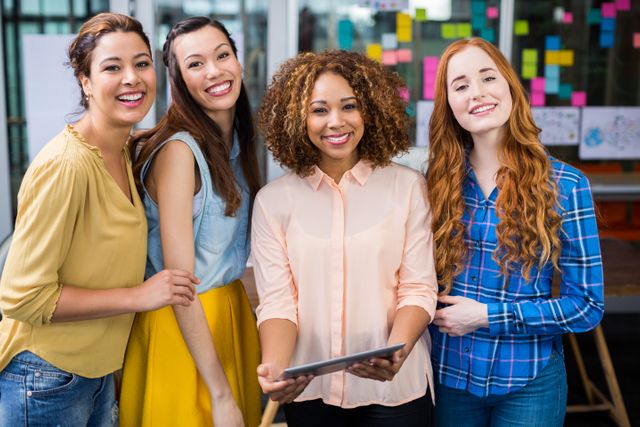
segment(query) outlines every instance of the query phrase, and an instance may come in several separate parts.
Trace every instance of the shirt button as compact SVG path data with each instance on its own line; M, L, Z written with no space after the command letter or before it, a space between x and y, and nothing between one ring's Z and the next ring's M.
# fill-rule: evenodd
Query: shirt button
M29 397L33 396L32 395L32 391L27 391L26 395Z
M469 351L469 347L465 347L464 350L465 353L468 353Z
M473 282L477 282L477 277L475 276L473 276L472 279Z

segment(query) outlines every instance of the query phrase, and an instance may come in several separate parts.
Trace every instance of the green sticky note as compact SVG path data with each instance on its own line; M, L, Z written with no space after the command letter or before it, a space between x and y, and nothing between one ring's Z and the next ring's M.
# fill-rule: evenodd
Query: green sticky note
M592 25L596 24L600 24L601 20L601 10L599 9L590 9L588 12L588 16L587 20L588 24Z
M441 26L441 35L443 39L455 39L457 36L457 31L456 24L443 23Z
M528 35L529 33L529 22L526 20L516 20L514 24L514 34L518 36Z
M424 8L416 8L415 11L415 21L419 22L423 21L427 21L427 10Z
M457 24L457 36L460 38L468 38L472 36L472 27L470 23L461 23Z
M537 63L523 63L522 66L522 77L526 79L529 79L537 77Z
M537 63L538 59L538 51L535 49L523 49L522 52L522 62L525 63Z
M496 42L495 41L495 32L493 28L485 28L480 31L480 37L492 43Z
M572 93L573 89L571 84L564 83L560 83L558 93L558 98L564 100L570 100L571 98Z

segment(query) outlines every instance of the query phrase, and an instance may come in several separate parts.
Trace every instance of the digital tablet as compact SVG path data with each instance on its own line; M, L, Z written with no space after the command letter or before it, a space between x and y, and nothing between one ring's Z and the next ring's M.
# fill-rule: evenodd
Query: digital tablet
M316 376L343 370L356 363L364 361L371 358L389 358L398 350L404 347L405 343L400 343L393 345L339 357L337 358L321 361L311 363L288 368L283 371L278 380L282 380L290 378L294 378L303 375L308 375L312 374Z

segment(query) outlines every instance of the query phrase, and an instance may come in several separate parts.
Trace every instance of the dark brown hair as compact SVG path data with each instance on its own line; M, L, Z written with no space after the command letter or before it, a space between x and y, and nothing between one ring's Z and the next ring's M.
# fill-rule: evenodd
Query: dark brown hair
M90 78L92 54L99 40L103 35L117 31L126 32L132 32L138 34L147 47L151 56L151 50L150 43L139 21L129 16L117 13L100 13L87 21L82 25L77 36L71 43L68 49L69 64L73 70L78 83L80 87L81 96L80 103L83 108L88 108L88 102L85 98L80 79L81 74Z
M221 31L228 40L233 52L237 57L237 48L227 29L219 21L204 17L192 17L175 24L169 32L163 47L163 62L168 67L172 100L167 112L153 129L145 132L135 138L130 145L131 153L135 158L137 145L142 145L133 167L136 184L141 190L140 173L142 166L157 146L177 132L186 130L196 140L207 162L214 187L226 203L225 215L230 216L234 215L240 205L241 200L229 159L229 151L223 139L221 129L202 109L189 92L183 79L173 48L174 41L178 37L198 30L206 26L210 26ZM234 123L234 130L238 134L241 152L240 157L244 175L252 198L260 187L260 178L255 149L255 133L251 109L244 83L242 83L239 97L236 103Z
M362 113L365 128L363 137L357 148L360 158L371 161L374 166L386 166L394 156L407 150L409 145L406 105L399 93L405 85L401 78L378 62L356 52L337 50L329 50L319 53L302 53L284 63L274 75L263 102L259 115L259 125L265 137L265 142L275 159L301 176L309 175L320 158L319 150L309 140L306 128L309 100L318 76L326 72L336 73L344 78L353 90Z

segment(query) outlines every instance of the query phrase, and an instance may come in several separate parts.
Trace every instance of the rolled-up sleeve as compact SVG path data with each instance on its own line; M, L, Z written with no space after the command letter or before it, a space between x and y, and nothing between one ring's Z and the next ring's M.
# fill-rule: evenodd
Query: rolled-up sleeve
M258 195L255 200L252 219L251 250L259 302L256 312L258 325L266 320L275 318L289 320L297 325L297 294L290 268L285 239L281 225L274 221L265 210Z
M403 252L402 263L399 270L399 279L397 301L397 309L407 306L417 306L422 308L430 315L430 322L434 317L437 300L437 284L433 254L433 238L431 230L431 221L426 194L426 185L423 178L416 180L410 191L410 210L406 223L405 242Z
M0 306L3 316L36 325L50 323L63 285L58 282L58 271L68 253L74 232L74 227L82 199L81 180L73 167L65 162L58 161L54 159L30 169L24 179L18 197L18 212L12 241L0 284Z

